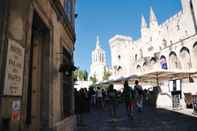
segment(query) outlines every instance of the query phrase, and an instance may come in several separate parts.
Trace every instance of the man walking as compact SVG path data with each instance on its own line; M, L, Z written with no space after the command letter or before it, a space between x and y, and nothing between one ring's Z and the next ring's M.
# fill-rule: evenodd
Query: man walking
M124 86L123 95L125 103L126 109L128 116L129 116L133 119L134 112L135 100L135 95L133 89L128 85L128 81L125 81Z
M136 93L136 96L137 100L136 98L137 102L136 100L137 107L139 112L142 112L143 108L143 90L141 85L140 85L138 80L136 80L135 83L134 89Z

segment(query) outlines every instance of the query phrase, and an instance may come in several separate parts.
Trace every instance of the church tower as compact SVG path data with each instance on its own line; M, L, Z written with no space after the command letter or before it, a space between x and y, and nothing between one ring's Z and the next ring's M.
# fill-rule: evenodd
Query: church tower
M96 44L96 48L95 49L92 53L92 64L105 64L105 54L104 50L100 47L100 43L99 36L97 36Z
M158 22L155 14L151 6L150 8L150 29L153 30L158 27Z
M90 76L88 77L96 77L97 81L101 81L103 80L104 72L106 68L105 54L104 50L100 47L100 43L99 36L97 36L96 41L96 47L92 52L92 61L90 69Z
M148 26L145 19L143 15L142 14L141 21L141 37L144 38L148 33Z

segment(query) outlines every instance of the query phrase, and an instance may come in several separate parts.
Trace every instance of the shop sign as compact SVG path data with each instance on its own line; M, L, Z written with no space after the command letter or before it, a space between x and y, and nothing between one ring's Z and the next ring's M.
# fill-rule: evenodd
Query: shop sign
M22 96L23 77L24 64L24 60L25 50L20 44L13 40L9 40L8 43L7 61L6 65L5 80L4 95L15 96Z

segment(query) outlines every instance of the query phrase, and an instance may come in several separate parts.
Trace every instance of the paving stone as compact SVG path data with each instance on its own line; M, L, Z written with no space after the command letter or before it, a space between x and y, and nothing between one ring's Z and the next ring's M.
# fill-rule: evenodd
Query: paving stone
M197 131L197 118L179 114L177 113L166 110L160 109L156 109L150 106L146 105L143 112L139 113L140 112L135 112L133 121L127 116L124 107L126 106L122 105L119 105L117 111L117 117L114 118L110 116L110 112L107 110L103 111L96 109L92 109L90 113L83 114L79 123L78 121L78 131Z

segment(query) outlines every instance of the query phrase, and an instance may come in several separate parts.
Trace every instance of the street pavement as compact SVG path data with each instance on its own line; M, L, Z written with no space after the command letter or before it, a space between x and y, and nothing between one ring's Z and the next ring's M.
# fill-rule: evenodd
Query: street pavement
M146 105L145 104L143 112L139 112L135 111L134 119L133 120L128 117L126 113L125 106L121 104L120 104L116 106L117 108L117 112L118 112L116 117L111 116L109 108L101 109L92 108L90 112L89 113L85 113L81 115L78 118L78 126L77 131L197 131L197 118L192 117L162 109L156 109L150 106Z

